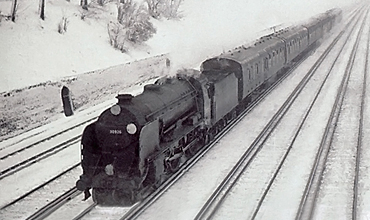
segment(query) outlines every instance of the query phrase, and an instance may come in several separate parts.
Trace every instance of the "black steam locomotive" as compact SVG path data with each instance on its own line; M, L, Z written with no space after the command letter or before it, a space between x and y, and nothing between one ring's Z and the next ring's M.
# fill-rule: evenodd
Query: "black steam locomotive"
M332 9L311 19L304 24L283 29L270 35L261 38L250 46L243 45L219 56L207 60L202 63L200 72L195 70L182 70L174 77L163 78L152 84L145 86L143 93L134 97L128 94L117 95L118 102L99 116L98 120L85 128L82 138L82 163L83 173L76 184L78 189L87 193L92 188L93 200L99 204L108 205L130 205L142 199L161 184L201 147L205 145L246 107L251 93L258 88L265 86L267 81L272 80L286 66L292 63L316 44L341 18L342 13L340 9Z

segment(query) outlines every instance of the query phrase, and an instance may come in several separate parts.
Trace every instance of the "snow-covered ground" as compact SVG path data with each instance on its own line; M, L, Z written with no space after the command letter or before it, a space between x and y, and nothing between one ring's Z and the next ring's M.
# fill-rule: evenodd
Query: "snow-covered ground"
M7 93L0 96L0 112L1 110L0 119L1 124L0 131L0 141L53 121L64 117L61 102L61 88L64 84L71 90L71 94L76 111L80 111L87 108L112 99L121 91L136 84L141 84L155 76L160 76L168 72L166 65L166 55L159 56L125 64L114 66L106 69L67 78L59 82L51 82L43 83L38 86L26 89L18 90Z
M236 46L250 42L266 33L271 32L270 26L283 24L287 25L304 20L313 15L334 7L351 5L357 1L338 0L324 1L316 0L312 1L306 0L299 1L289 0L283 2L264 0L236 0L231 2L226 0L184 0L180 7L181 20L152 20L158 32L144 45L139 46L126 54L114 49L110 46L106 26L109 21L116 19L117 9L115 0L102 7L92 2L89 10L84 12L79 5L79 0L46 0L45 12L47 17L44 21L38 18L38 0L18 0L18 9L15 23L3 18L0 22L0 128L0 141L54 120L62 111L59 98L60 88L64 85L72 86L74 98L80 107L90 103L91 107L118 92L120 86L124 87L139 80L132 72L138 69L120 68L122 64L164 53L171 59L171 73L182 67L198 68L201 61ZM0 15L10 15L11 0L0 0ZM59 34L56 29L63 15L68 19L67 33ZM158 74L158 69L149 73L141 72L139 76ZM105 75L111 72L111 65L117 65L116 72L112 75ZM67 76L76 76L71 80L62 77ZM84 21L81 18L82 13L86 14ZM92 70L92 74L82 74ZM39 85L30 89L29 85Z
M88 12L84 12L79 6L79 0L54 0L46 1L45 13L47 18L43 21L37 16L38 8L38 0L19 0L17 17L15 23L2 19L0 26L0 65L1 73L0 92L11 90L45 81L58 79L62 76L75 75L163 53L171 53L178 66L194 66L206 57L217 54L225 50L254 39L258 32L275 25L299 21L330 8L347 5L354 2L344 0L320 1L296 1L290 0L282 2L265 0L261 1L236 0L232 2L225 0L206 0L202 1L186 0L182 3L180 10L183 18L179 20L152 20L157 29L157 34L147 42L147 46L142 46L126 54L114 49L110 46L106 26L109 21L116 18L117 10L115 0L103 7L93 4ZM56 29L63 15L68 19L68 28L66 34L59 34ZM10 14L11 0L0 0L0 13L6 15ZM84 20L80 19L83 12L87 14Z
M368 74L369 72L365 73L367 47L369 42L369 23L368 21L361 36L361 41L355 59L349 80L348 86L334 136L332 145L328 157L328 162L326 166L321 188L319 193L313 218L318 219L350 219L352 215L353 196L356 162L358 158L360 161L360 169L368 168L370 162L363 156L362 151L367 152L369 142L367 142L369 131L364 129L362 134L359 134L360 113L363 87L364 74ZM362 201L358 200L358 219L368 219L370 216L370 210L368 200L368 190L361 185L368 185L369 174L364 172L359 175L360 182L358 194ZM362 146L358 146L359 136L363 139ZM356 157L357 150L361 151L360 158ZM344 68L340 68L336 73L344 72ZM364 97L370 97L367 92ZM344 61L349 60L345 56ZM365 102L365 107L369 104ZM364 111L365 115L369 113Z
M124 54L110 47L105 23L116 18L116 7L114 3L107 4L104 8L94 6L85 20L81 20L82 9L78 6L78 0L48 0L46 7L46 21L39 20L37 14L38 4L37 0L20 0L16 24L4 19L0 22L0 85L1 99L0 127L2 136L17 129L20 134L26 125L12 127L8 122L17 117L19 121L36 126L62 117L59 96L61 86L65 84L76 86L71 92L85 91L78 99L82 106L93 101L95 106L109 95L113 98L115 92L120 90L119 85L111 89L109 84L114 85L117 78L127 86L150 76L145 76L145 71L136 76L131 68L133 63L120 67L114 78L97 76L104 74L106 70L94 71L104 68L159 54L168 53L173 71L181 67L199 67L199 63L206 58L244 43L248 43L265 32L270 31L269 27L283 23L287 24L297 22L336 6L346 6L356 1L332 0L333 1L306 0L298 1L290 0L282 2L277 1L239 0L232 1L222 0L185 0L180 8L183 16L180 20L152 20L157 28L157 34L144 45ZM39 171L46 167L55 168L55 173L79 161L77 144L71 151L47 164L39 164ZM273 102L285 97L280 93L261 110L250 114L242 126L248 128L251 124L256 127L265 125L260 120L263 110L270 111L279 106ZM34 184L35 176L25 171L24 175L14 176L5 183L6 188L16 194L28 188L13 190L12 182L20 182ZM69 24L67 32L61 36L57 31L57 25L63 15L68 16ZM0 0L0 14L9 14L11 1L7 0ZM16 91L10 91L47 81L47 79L58 82L43 84L35 88L29 88ZM205 197L202 190L194 194L183 198L193 202L194 196ZM186 213L173 212L171 216L186 219ZM176 198L172 198L158 208L172 204L176 205ZM245 144L245 140L233 136L236 145ZM222 180L210 171L205 178ZM220 162L211 154L206 156L218 166ZM25 118L19 117L37 108L35 115L29 115ZM200 162L198 168L194 168L191 172L200 172L204 167ZM224 159L232 156L229 150L225 149ZM43 172L39 172L37 178L44 179ZM227 168L220 169L221 173L227 173ZM148 74L155 76L158 69ZM75 76L69 80L60 77ZM28 121L30 117L36 116L36 120ZM164 213L160 214L160 218L169 216ZM236 155L240 154L241 150L231 153ZM190 179L190 182L198 182L198 179ZM81 74L89 71L95 72L89 74ZM54 116L44 117L49 113ZM136 66L134 72L141 68ZM102 89L101 84L107 85Z

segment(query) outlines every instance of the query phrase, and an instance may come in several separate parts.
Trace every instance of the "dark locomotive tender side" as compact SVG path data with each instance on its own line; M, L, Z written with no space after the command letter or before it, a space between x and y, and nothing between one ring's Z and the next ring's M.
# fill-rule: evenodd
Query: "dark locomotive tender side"
M274 81L278 73L285 67L289 65L314 46L341 18L341 10L333 9L311 19L305 24L284 29L270 35L262 37L252 45L244 45L221 55L204 61L201 66L201 72L194 70L182 70L176 77L159 79L155 84L145 86L143 93L135 97L126 94L117 96L118 100L117 104L106 110L99 116L98 120L85 128L82 139L82 163L83 173L77 184L77 189L87 191L92 188L94 202L105 205L130 205L142 199L161 184L201 147L206 144L244 109L248 103L251 95L257 89L268 85L268 81Z

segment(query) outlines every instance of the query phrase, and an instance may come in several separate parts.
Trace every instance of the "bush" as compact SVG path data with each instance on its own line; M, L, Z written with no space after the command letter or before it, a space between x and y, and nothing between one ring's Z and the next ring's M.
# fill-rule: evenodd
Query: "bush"
M127 52L128 50L128 49L125 43L125 38L126 32L124 27L120 23L110 21L112 22L108 23L108 34L110 39L110 43L113 47L122 51L123 52Z
M182 0L146 0L147 6L148 4L148 9L149 13L153 18L158 19L161 17L164 17L168 19L178 18L179 17L178 10Z
M97 0L97 3L101 6L103 6L106 2L106 0Z
M119 49L123 52L127 52L129 44L140 44L146 41L152 37L156 32L156 30L153 25L150 21L150 17L146 9L143 5L138 6L138 4L131 1L127 1L126 3L120 3L118 6L118 16L117 18L118 22L110 22L108 25L108 33L110 38L110 42L115 48Z
M148 6L148 11L151 17L152 16L154 18L158 19L160 16L161 9L163 0L146 0L146 2Z
M165 0L165 8L163 12L163 16L168 19L178 18L180 17L179 12L178 10L182 1L183 0Z

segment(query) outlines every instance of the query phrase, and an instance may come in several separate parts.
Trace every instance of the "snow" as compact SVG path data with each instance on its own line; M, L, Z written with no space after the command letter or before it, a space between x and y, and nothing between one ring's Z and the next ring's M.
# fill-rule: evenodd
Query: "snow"
M58 81L67 76L79 77L91 85L99 85L113 79L90 77L95 74L82 74L90 71L94 71L144 58L166 53L171 59L172 70L183 67L191 67L198 68L201 61L237 46L252 41L264 33L270 32L269 27L282 24L287 25L304 20L311 16L331 8L348 6L358 1L338 0L325 1L315 0L287 1L249 0L235 0L231 2L227 0L185 0L180 7L182 18L178 20L153 20L158 33L144 45L139 46L125 54L110 47L106 27L107 22L116 18L116 7L114 3L109 3L102 8L95 5L90 10L85 20L81 20L82 9L78 6L79 0L48 0L46 6L46 21L40 20L37 15L38 0L20 0L16 24L2 19L0 25L0 92L21 88L50 80ZM245 130L241 133L229 133L230 138L219 141L227 146L240 146L239 150L230 151L226 146L216 153L209 152L197 165L187 173L189 179L180 179L178 188L168 189L174 194L163 195L163 200L153 206L158 217L144 214L141 218L160 219L166 218L175 219L191 219L209 194L231 167L236 158L241 154L266 122L267 115L280 106L275 103L284 99L284 91L280 91L276 96L272 96L259 108L249 114L238 128L248 128L253 124L254 130ZM37 164L37 169L44 170L35 176L25 170L2 183L2 192L11 192L12 196L16 196L36 185L39 180L47 179L67 167L79 161L78 145L56 158L52 158L46 163ZM48 108L50 100L41 98L45 90L41 89L37 90L26 89L20 93L25 100L33 97L32 101L44 108ZM182 194L181 198L189 205L185 213L178 209L178 195L189 185L196 189L194 193ZM68 31L62 35L57 32L57 26L63 15L69 19ZM20 101L11 96L1 105L26 106L31 104ZM0 14L9 14L11 1L7 0L0 0ZM43 132L51 128L57 129L61 123L60 121L40 128ZM142 78L130 73L125 81L136 82ZM95 92L96 86L86 86L87 91L86 96ZM14 117L21 111L14 111L6 115L7 119ZM206 173L203 177L204 181L199 181L196 173ZM370 203L368 193L362 197L363 202ZM369 189L368 181L364 181L363 189ZM37 124L44 120L42 117L31 123ZM21 188L17 185L12 182L26 183ZM245 132L249 134L248 140L239 138L245 136ZM59 93L59 90L52 89L46 92ZM86 84L77 84L82 91ZM285 94L292 85L286 84ZM61 112L56 111L57 118L61 118ZM318 136L320 132L311 126L312 132L316 131ZM362 172L367 172L368 167L364 166ZM370 213L364 206L362 212ZM73 121L83 120L74 116ZM164 212L165 208L173 212ZM0 198L9 197L2 194ZM311 140L310 136L303 140ZM95 112L100 108L94 107ZM135 66L134 71L140 69ZM299 77L297 74L290 77ZM3 112L0 116L6 116ZM368 151L363 155L369 155ZM213 166L206 164L211 162ZM92 101L87 98L86 102Z
M256 0L251 1L235 0L232 4L226 0L206 0L202 1L188 0L184 1L180 8L183 16L181 20L152 20L157 28L157 34L144 45L126 54L110 47L106 24L116 18L117 10L114 2L107 4L103 7L93 4L87 13L79 7L79 0L54 0L46 1L45 13L46 19L43 21L37 17L38 0L19 0L18 13L15 23L7 21L3 18L0 24L0 67L1 73L0 92L16 89L50 80L55 80L61 77L79 74L163 53L171 53L172 59L178 66L195 67L205 58L250 41L258 37L260 32L274 25L299 21L333 7L348 5L354 2L342 0L322 1L318 0L310 1L295 1L291 0L283 2L266 0L262 1ZM57 26L64 15L69 20L66 34L57 33ZM0 13L6 15L10 14L11 0L0 0ZM81 19L82 12L86 14L85 20Z
M336 96L335 95L345 69L339 65L338 67L333 69L328 79L316 101L311 112L306 120L300 133L294 143L293 147L272 188L268 194L256 219L294 219L296 214L300 200L306 185L315 156L321 141L330 112ZM328 71L333 60L339 52L339 46L334 49L334 54L330 56L331 60L320 67L310 83L307 85L306 94L302 94L301 98L308 99L306 98L315 94ZM341 58L335 63L346 65L348 51L343 51ZM316 217L312 219L339 219L338 216L327 216L326 218L320 217ZM310 104L310 99L300 104L305 105ZM337 204L336 202L326 206L331 208ZM341 205L342 210L350 211L342 204ZM299 107L293 107L294 111L299 111ZM340 188L343 184L337 184ZM343 189L341 192L349 192ZM350 45L347 49L351 49ZM283 135L278 136L283 138ZM351 200L351 197L346 198Z
M5 205L22 195L40 185L40 183L43 183L64 171L80 162L80 144L76 143L55 155L51 156L40 163L36 163L32 166L26 168L12 175L1 180L2 189L0 193L0 207ZM43 172L36 172L41 171Z
M115 20L117 12L115 1L101 7L92 2L87 12L81 9L78 0L52 0L46 1L46 21L37 18L38 0L19 0L18 12L15 23L2 18L0 25L0 103L0 123L0 141L52 121L62 112L59 93L63 85L70 87L77 103L84 108L100 103L120 90L119 86L124 87L143 78L147 78L153 75L161 75L160 67L149 70L140 70L140 66L132 67L126 63L164 53L171 61L171 73L182 67L198 68L201 61L237 46L250 42L271 31L270 26L277 25L287 26L330 8L340 6L347 6L356 1L335 0L322 2L318 0L297 2L292 0L283 2L271 1L243 0L229 1L203 0L205 1L185 0L180 7L181 20L152 20L157 29L157 34L145 44L132 49L129 53L124 54L110 46L106 26L109 21ZM10 15L11 0L0 0L0 15ZM63 15L68 18L67 32L62 35L57 32L57 27ZM82 14L86 14L84 20L80 19ZM40 84L32 89L28 86ZM140 73L139 77L134 75L136 71Z
M362 148L361 160L362 162L360 166L360 176L363 177L359 180L360 184L360 191L364 193L359 196L361 204L359 211L360 216L367 216L367 219L370 219L370 177L369 173L370 165L366 164L367 158L370 158L370 147L366 147ZM366 88L365 105L364 109L363 134L370 134L370 97L370 93L369 78L369 74L367 74L367 83ZM362 141L363 146L370 146L370 135L364 135ZM370 69L370 64L369 59L367 61L367 69L368 73ZM367 57L369 58L369 53Z
M358 146L359 118L361 105L364 69L366 58L366 49L368 41L369 23L367 23L363 32L359 49L357 52L351 73L348 87L337 126L334 136L332 146L328 158L328 162L325 169L324 178L317 202L317 207L314 218L321 219L328 219L328 217L336 219L350 219L352 216L352 203L353 187L355 171L356 155ZM363 219L370 217L368 213L362 213L358 217ZM359 206L366 209L366 205L359 202ZM362 166L369 164L365 161L360 161ZM338 74L344 72L345 68L340 72L335 72ZM362 145L360 149L364 149L366 145ZM358 176L361 180L364 174ZM362 193L360 184L360 197ZM344 57L343 64L346 59L348 57ZM365 160L362 156L360 159Z
M108 100L113 100L116 95L126 89L135 86L139 86L144 83L149 81L154 77L164 75L169 71L166 65L166 55L161 55L134 62L111 67L103 70L98 70L90 73L75 76L64 79L59 82L52 82L42 83L38 86L23 89L10 92L0 96L0 102L4 104L0 106L1 115L0 120L2 123L0 130L0 141L14 136L18 134L51 122L57 119L64 117L60 94L62 86L66 86L70 89L72 98L75 108L75 113L92 106L97 105Z

